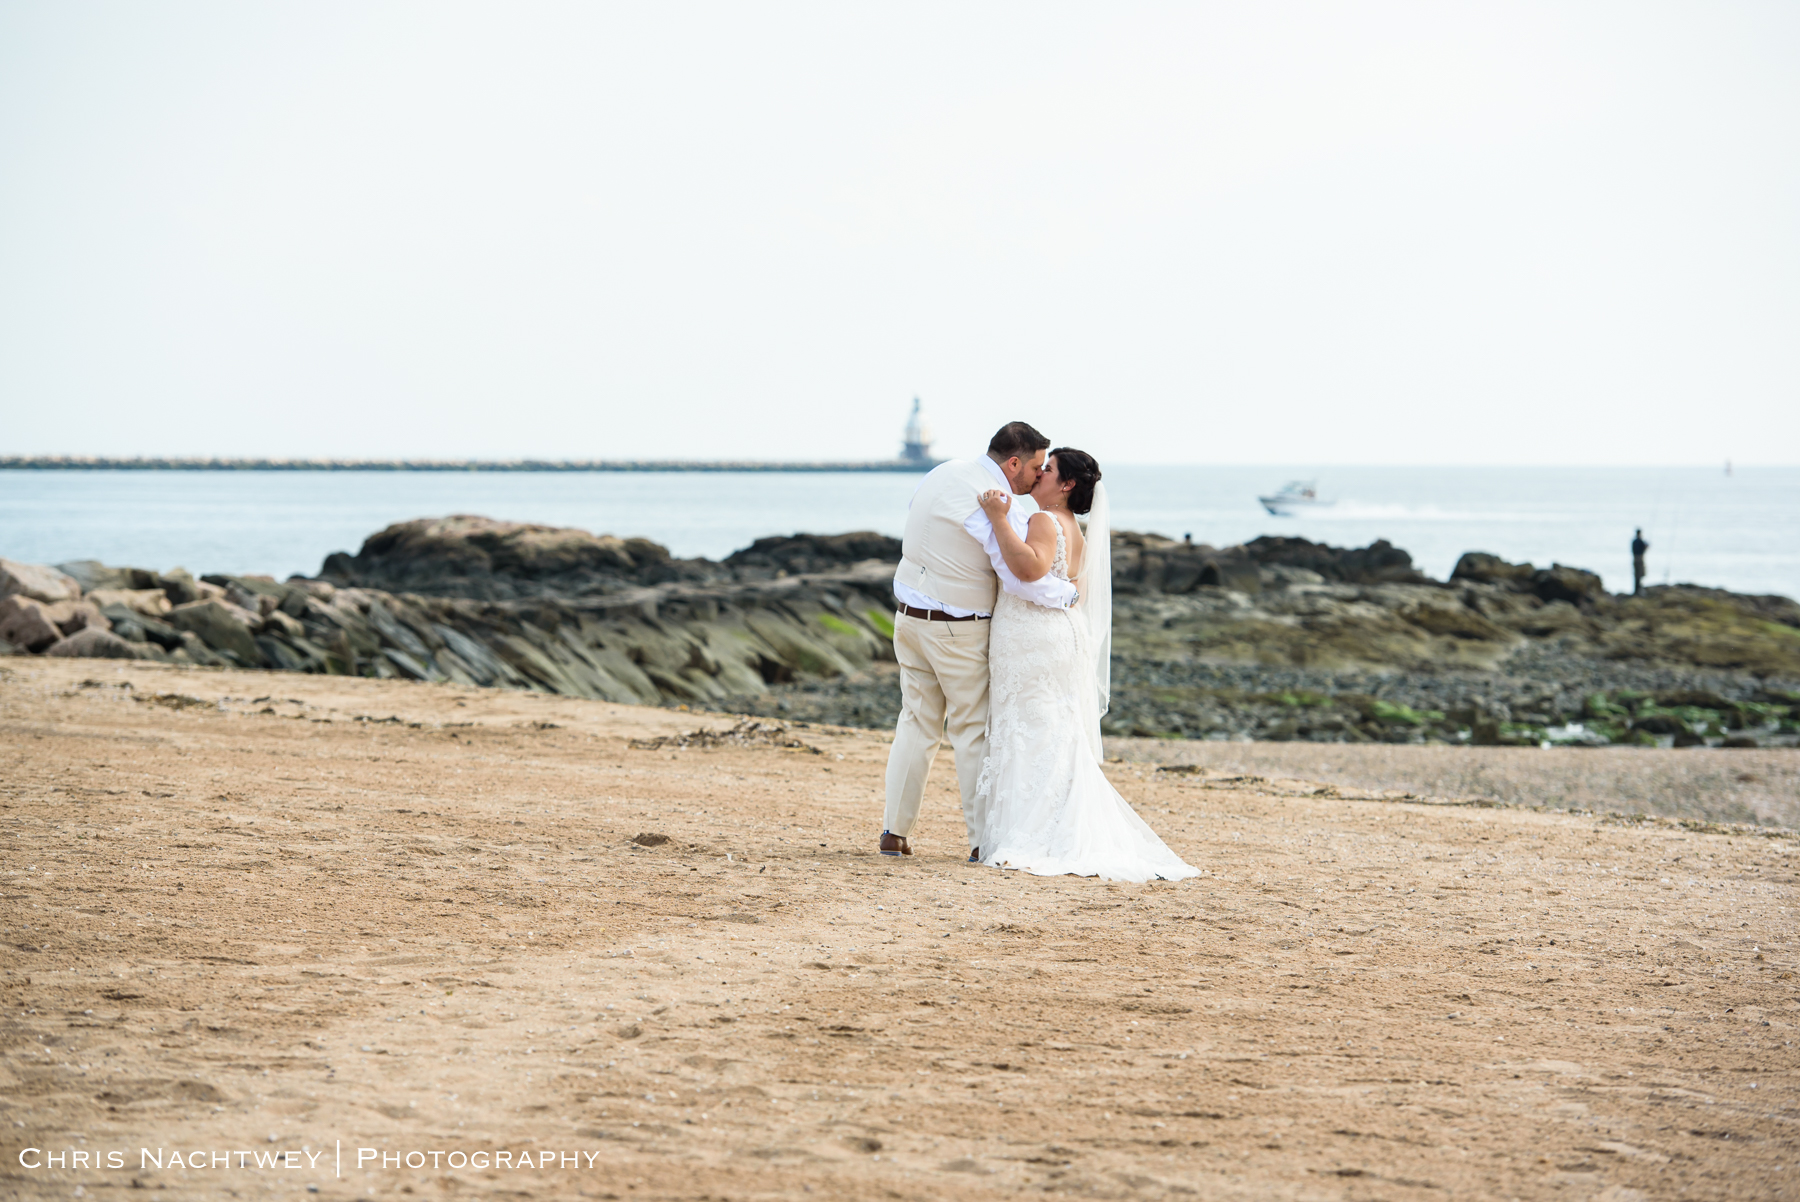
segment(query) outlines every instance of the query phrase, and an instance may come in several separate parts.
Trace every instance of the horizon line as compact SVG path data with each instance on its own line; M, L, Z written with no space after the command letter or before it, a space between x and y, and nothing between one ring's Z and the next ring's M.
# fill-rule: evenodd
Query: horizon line
M857 460L796 460L643 458L635 459L556 459L529 455L511 459L374 457L363 458L243 456L123 456L58 454L54 455L0 455L0 470L232 471L609 472L708 472L904 473L926 471L946 460L935 457L921 462L901 459ZM1220 462L1172 462L1119 460L1116 466L1297 469L1374 468L1551 468L1588 470L1766 468L1796 468L1797 463L1726 460L1702 463L1389 462L1331 463L1312 461Z

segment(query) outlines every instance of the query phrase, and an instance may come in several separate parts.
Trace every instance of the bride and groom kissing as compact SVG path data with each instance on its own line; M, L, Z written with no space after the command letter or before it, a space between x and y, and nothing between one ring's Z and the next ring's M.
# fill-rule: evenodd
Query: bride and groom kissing
M1142 820L1105 777L1099 723L1108 705L1111 635L1110 523L1105 489L1094 457L1073 448L1050 449L1050 441L1026 422L1010 422L995 434L983 458L943 462L924 477L912 500L893 588L898 603L893 643L900 670L902 706L887 767L882 855L907 856L931 765L945 737L952 745L972 863L1048 875L1074 874L1121 881L1174 880L1197 876ZM1013 496L1030 496L1037 509L1027 520Z

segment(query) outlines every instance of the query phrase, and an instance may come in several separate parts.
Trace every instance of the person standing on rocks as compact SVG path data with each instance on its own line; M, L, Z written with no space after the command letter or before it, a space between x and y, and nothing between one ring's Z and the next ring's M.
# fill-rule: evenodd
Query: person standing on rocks
M897 603L893 646L900 671L902 705L887 766L884 823L878 850L884 855L912 855L910 844L931 766L946 735L951 743L971 849L985 823L977 811L979 774L986 754L989 689L988 639L991 616L1001 588L1052 609L1068 608L1077 599L1076 585L1049 575L1024 585L1009 568L979 497L997 486L1016 496L1030 493L1041 475L1050 440L1024 421L1004 425L993 437L984 457L943 462L924 477L911 502L893 587Z
M1643 539L1641 528L1636 528L1631 546L1634 582L1633 596L1641 595L1646 570L1645 555L1650 545Z

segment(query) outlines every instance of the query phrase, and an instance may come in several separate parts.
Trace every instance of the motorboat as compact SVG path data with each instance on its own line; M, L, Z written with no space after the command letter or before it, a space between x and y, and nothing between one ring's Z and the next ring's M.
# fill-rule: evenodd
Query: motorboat
M1315 481L1291 481L1274 494L1259 496L1258 500L1271 515L1290 517L1330 507L1335 502L1318 497Z

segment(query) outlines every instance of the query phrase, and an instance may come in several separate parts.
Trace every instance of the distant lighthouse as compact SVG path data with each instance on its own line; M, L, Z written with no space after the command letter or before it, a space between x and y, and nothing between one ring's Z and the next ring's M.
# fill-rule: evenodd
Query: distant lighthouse
M931 429L922 412L920 398L914 397L912 408L903 432L902 462L922 468L930 468L936 464L930 453L933 437Z

